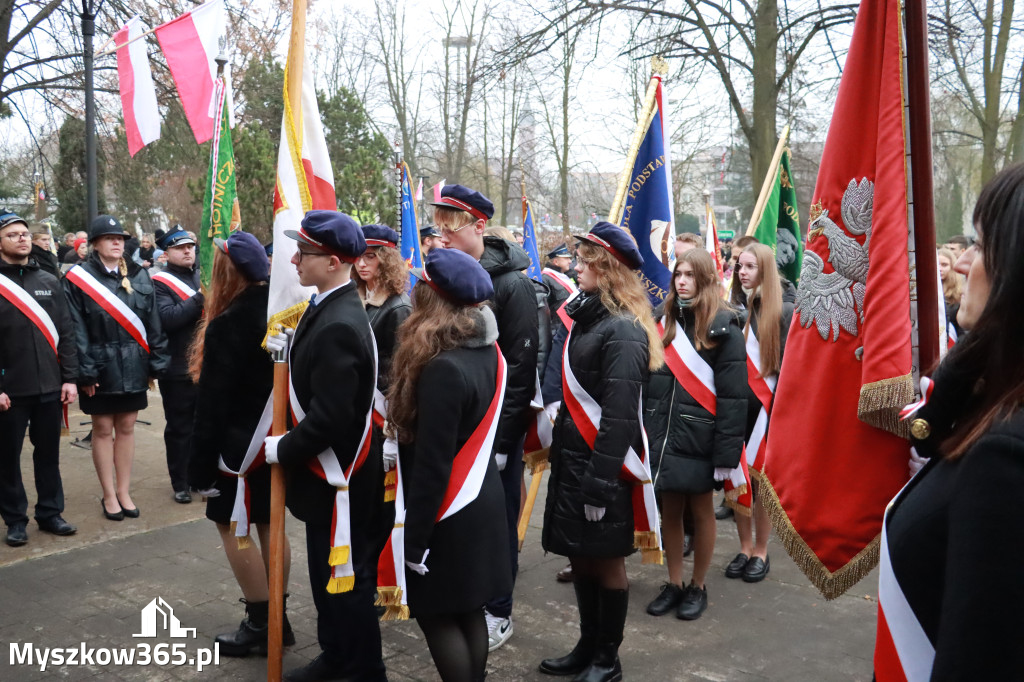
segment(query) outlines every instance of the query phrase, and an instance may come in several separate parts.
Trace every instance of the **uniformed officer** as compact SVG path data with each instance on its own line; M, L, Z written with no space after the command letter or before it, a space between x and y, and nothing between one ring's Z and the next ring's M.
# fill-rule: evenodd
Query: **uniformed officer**
M297 326L289 357L296 423L286 436L266 438L266 460L286 467L288 482L286 502L293 515L306 524L308 567L318 620L318 639L322 652L309 665L289 672L284 678L293 682L331 679L386 680L375 603L378 546L372 538L379 529L383 498L379 484L382 464L379 458L368 457L373 395L376 376L374 341L367 315L351 277L352 265L367 248L363 233L355 219L336 211L314 210L305 215L300 230L284 232L299 243L293 259L301 285L315 287L317 291ZM280 336L269 339L268 348L282 348Z
M164 438L167 464L175 501L182 504L191 502L188 481L188 462L196 400L196 388L189 374L189 352L204 309L204 296L200 289L200 274L195 252L195 241L181 225L175 225L158 239L157 245L167 256L167 267L152 276L160 319L167 337L171 362L167 373L159 382L165 418Z
M440 247L440 235L432 224L427 226L419 230L419 234L421 251L421 256L424 262L431 249Z
M7 209L0 211L0 514L7 526L6 543L12 547L27 544L27 499L21 475L20 459L26 428L34 448L33 457L37 498L34 515L41 530L63 536L74 534L77 529L63 519L64 499L59 466L59 446L63 404L68 404L77 399L78 362L73 323L57 278L43 270L30 255L32 243L27 222Z

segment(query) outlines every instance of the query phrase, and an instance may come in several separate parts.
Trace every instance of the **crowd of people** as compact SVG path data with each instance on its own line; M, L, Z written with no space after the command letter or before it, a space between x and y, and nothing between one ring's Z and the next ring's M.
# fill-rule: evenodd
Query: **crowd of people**
M747 236L729 244L729 279L723 282L698 234L679 237L668 297L653 309L638 278L643 259L630 233L605 221L550 251L539 283L524 274L531 260L514 237L487 226L495 210L485 195L460 185L447 185L434 205L434 224L419 231L425 266L411 273L398 252L399 234L386 225L363 225L337 211L311 211L286 237L297 242L292 262L300 283L316 291L293 333L266 333L270 250L242 230L216 242L210 285L200 287L195 236L179 225L135 247L116 217L96 217L86 236L68 235L63 258L11 211L0 214L0 505L11 547L27 543L27 497L20 476L20 453L27 428L32 443L37 495L34 517L41 531L68 536L59 468L59 434L65 407L76 400L92 422L92 457L100 484L102 516L115 523L141 514L130 493L136 419L157 379L166 419L164 437L171 494L181 504L202 496L242 595L245 614L237 630L216 637L224 656L264 655L268 650L270 466L286 470L288 510L305 525L308 574L317 613L318 658L285 676L289 680L385 680L379 618L415 617L443 680L473 682L485 679L487 655L512 638L525 437L539 417L553 422L542 547L569 560L558 578L574 582L580 634L572 651L539 662L540 672L586 682L622 680L620 657L630 593L624 558L663 550L668 578L646 613L692 621L704 614L717 526L713 492L749 473L751 501L746 507L725 496L737 528L738 553L722 570L724 577L757 584L769 574L770 523L758 496L768 422L792 316L795 287L778 273L772 249ZM974 671L992 642L1020 632L1014 609L1024 601L1019 584L987 580L974 556L1019 551L997 537L1014 501L992 505L991 482L1016 483L1024 475L1018 407L1024 397L1016 340L1024 211L1024 167L1000 173L983 191L974 215L979 242L956 238L937 253L953 350L935 372L935 392L916 417L914 466L925 464L885 517L893 571L901 585L944 670ZM269 351L283 354L289 364L289 431L271 437L273 371ZM975 607L967 586L992 593L985 616ZM283 645L297 641L285 614ZM1008 664L994 655L983 664L995 672ZM692 572L685 578L683 557L693 551Z

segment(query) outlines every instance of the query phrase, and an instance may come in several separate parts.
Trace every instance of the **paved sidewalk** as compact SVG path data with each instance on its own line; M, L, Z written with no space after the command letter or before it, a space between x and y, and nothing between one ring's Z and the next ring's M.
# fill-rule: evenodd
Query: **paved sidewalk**
M238 592L213 525L202 518L202 503L176 505L171 499L163 465L162 420L158 394L151 394L151 407L142 415L154 424L139 429L135 498L143 517L118 524L100 519L97 485L88 452L70 448L65 438L62 463L68 495L67 518L82 529L75 538L53 538L31 530L30 545L16 550L0 545L0 680L84 679L105 680L265 680L265 658L222 659L199 674L193 666L68 666L39 670L39 665L11 665L11 643L44 647L134 647L142 642L185 642L188 657L211 645L214 634L234 629L243 615ZM641 566L637 557L628 561L632 600L621 655L626 680L870 680L876 609L876 579L871 575L847 595L829 603L820 597L776 543L771 546L772 572L763 583L752 585L722 577L722 570L738 547L732 522L721 522L713 567L708 580L710 607L700 621L682 622L671 616L652 618L643 611L667 576L664 567ZM563 558L544 554L539 545L542 494L521 557L512 640L488 659L489 680L552 680L535 671L540 658L566 653L576 640L576 612L571 585L555 583L554 573L565 564ZM315 613L306 576L302 525L288 518L294 568L290 584L289 614L299 642L286 653L284 669L303 664L319 652L315 641ZM390 680L437 680L424 640L414 622L381 624ZM141 630L140 610L159 595L171 606L182 627L197 629L196 639L134 639ZM32 500L30 456L25 452L22 463Z

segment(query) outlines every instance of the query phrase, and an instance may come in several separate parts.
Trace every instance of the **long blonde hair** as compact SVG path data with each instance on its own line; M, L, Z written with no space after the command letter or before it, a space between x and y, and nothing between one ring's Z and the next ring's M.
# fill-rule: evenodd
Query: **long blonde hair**
M677 260L672 275L672 282L664 306L665 324L664 336L660 339L663 347L669 346L674 339L678 317L676 302L678 298L674 282L680 268L685 262L691 266L697 290L691 304L695 319L694 342L697 351L715 346L708 335L712 323L719 310L728 308L722 297L716 269L711 255L703 249L690 249L682 254Z
M636 273L627 268L606 250L589 242L581 242L577 250L577 258L593 270L596 276L598 290L603 304L612 314L626 314L635 318L638 324L642 326L648 337L649 369L654 371L664 364L664 351L655 325L649 300L647 294Z
M937 253L938 258L947 258L950 264L950 268L945 278L942 279L942 287L944 299L946 303L951 305L960 303L963 289L963 277L953 269L957 259L950 249L940 248Z
M758 330L757 337L760 349L760 368L761 377L767 377L779 372L781 364L780 320L782 313L782 284L777 270L774 253L771 248L761 243L754 243L746 247L742 252L754 255L758 269L759 282L749 297L747 322L744 327L745 340L751 331L751 323L755 313L758 318ZM759 299L760 305L755 308L754 301Z

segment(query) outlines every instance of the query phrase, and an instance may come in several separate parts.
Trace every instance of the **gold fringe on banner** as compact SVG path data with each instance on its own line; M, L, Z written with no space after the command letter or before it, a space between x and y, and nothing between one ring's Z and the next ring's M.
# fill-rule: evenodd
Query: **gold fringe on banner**
M747 493L747 484L741 486L725 493L725 499L724 503L736 513L746 517L751 517L752 512L751 508L744 505L739 502L740 497Z
M642 560L642 564L663 565L664 561L664 555L661 549L642 549L641 552Z
M328 593L333 594L338 594L352 591L354 587L354 576L346 576L342 577L334 577L329 580L326 588Z
M261 345L266 349L266 340L272 334L280 333L281 328L286 328L295 329L307 306L309 301L302 301L272 315L267 324L267 331Z
M858 404L858 418L865 423L906 439L910 438L909 422L899 420L899 411L916 399L912 375L908 374L865 384L861 387Z
M348 545L331 547L328 563L332 566L337 566L347 564L349 559L350 549Z
M787 552L804 574L827 600L836 599L865 577L878 565L880 557L880 534L846 564L834 572L828 570L799 534L790 521L778 498L777 494L767 477L762 476L759 488L759 495L774 528Z
M532 475L536 475L548 469L550 448L544 448L524 455L523 459L525 466L530 469Z

